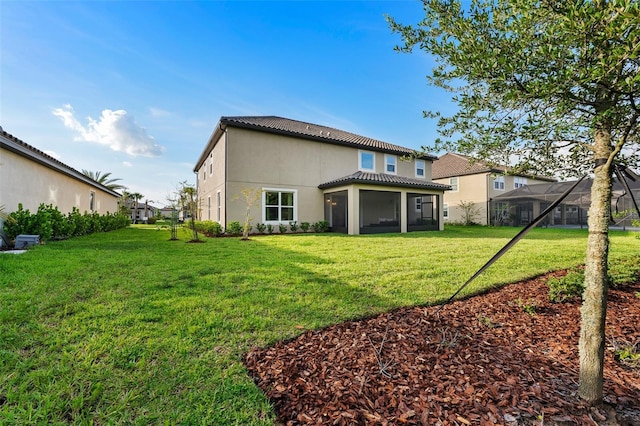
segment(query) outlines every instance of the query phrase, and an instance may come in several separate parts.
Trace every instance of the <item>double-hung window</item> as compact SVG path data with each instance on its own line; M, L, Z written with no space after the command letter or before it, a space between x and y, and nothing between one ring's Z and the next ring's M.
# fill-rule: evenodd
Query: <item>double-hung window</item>
M375 153L368 151L359 151L359 162L358 166L360 171L373 172L375 171Z
M446 203L444 203L443 206L443 218L447 219L449 216L449 205Z
M424 178L425 176L425 161L423 160L415 160L415 176L420 178Z
M297 190L273 189L264 189L262 193L263 200L263 222L286 222L297 221Z
M505 183L504 176L502 175L498 176L497 175L494 179L494 189L497 190L504 190L505 188Z
M397 157L394 155L385 154L384 159L385 157L385 173L392 174L396 174L397 161Z
M456 192L459 190L458 177L451 177L449 180L449 185L451 186L451 190L452 192Z
M514 176L514 189L516 189L524 186L527 185L527 178L521 177L516 176L515 178Z

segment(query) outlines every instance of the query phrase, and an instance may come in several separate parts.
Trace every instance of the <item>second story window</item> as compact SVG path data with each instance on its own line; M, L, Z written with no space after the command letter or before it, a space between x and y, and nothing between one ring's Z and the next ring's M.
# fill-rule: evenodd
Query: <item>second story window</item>
M359 170L364 171L371 172L375 172L375 155L373 152L365 151L359 151Z
M514 189L516 189L524 186L527 185L527 178L521 177L516 177L518 176L514 177Z
M385 155L385 173L392 174L396 174L396 167L397 159L395 155Z
M415 176L418 177L425 177L425 161L423 160L415 160Z
M503 190L505 189L505 185L504 176L496 176L494 180L494 189L497 190Z
M458 177L453 177L449 179L449 184L451 187L452 188L451 191L455 192L459 190L458 179Z

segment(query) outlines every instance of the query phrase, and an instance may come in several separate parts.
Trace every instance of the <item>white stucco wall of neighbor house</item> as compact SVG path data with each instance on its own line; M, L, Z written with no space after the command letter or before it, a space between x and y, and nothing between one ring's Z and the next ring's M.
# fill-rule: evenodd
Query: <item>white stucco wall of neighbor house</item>
M72 169L61 171L65 167L55 168L19 154L0 146L0 203L3 207L5 212L11 212L18 209L18 205L22 204L23 208L35 212L41 203L54 205L64 214L69 213L75 207L82 212L115 213L118 208L118 194L99 185L92 185L88 179L80 176L74 176L74 172L80 174Z

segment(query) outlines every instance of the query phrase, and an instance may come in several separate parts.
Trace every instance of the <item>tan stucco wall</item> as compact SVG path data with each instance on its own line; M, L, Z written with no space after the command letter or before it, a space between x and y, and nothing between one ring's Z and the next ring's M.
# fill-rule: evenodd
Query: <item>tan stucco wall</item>
M319 184L355 173L358 169L359 149L280 135L232 127L228 127L217 142L213 145L214 175L210 176L207 159L198 170L198 189L201 206L202 218L207 219L207 197L211 196L212 204L215 205L215 192L222 191L223 212L220 222L224 225L233 220L242 221L247 205L239 192L243 189L272 189L295 190L298 198L297 207L297 222L313 222L324 220L324 202L323 191L317 188ZM415 178L415 164L414 160L404 161L398 155L397 164L398 176ZM251 210L252 223L264 222L262 205L259 201ZM384 173L384 153L375 152L375 172ZM427 182L431 174L431 161L425 161L425 175ZM205 181L203 171L207 166L207 177ZM217 220L212 211L211 220Z
M95 192L94 210L101 214L117 212L117 197L95 187L14 153L5 149L0 149L0 205L4 205L5 211L10 212L17 210L18 204L22 203L24 209L29 209L33 214L41 203L55 205L64 215L76 207L82 212L90 212L90 193Z
M198 187L198 197L200 202L199 217L202 220L209 220L218 221L223 224L225 223L226 202L225 195L225 168L226 146L226 135L224 132L222 136L207 154L207 158L200 168L197 173ZM220 192L220 216L218 219L217 192ZM211 199L211 209L208 208L208 200ZM211 162L213 162L213 174L211 174Z
M515 180L516 176L508 175L504 176L505 190L498 190L494 189L494 181L496 176L489 173L482 173L480 174L458 176L458 191L446 191L444 195L444 204L448 204L449 215L445 222L450 223L462 223L464 218L463 211L459 206L460 202L473 202L479 213L476 217L476 222L483 225L487 225L488 213L488 201L493 198L515 189ZM450 184L450 178L435 179L434 182L445 184ZM545 181L527 178L527 184L545 183Z

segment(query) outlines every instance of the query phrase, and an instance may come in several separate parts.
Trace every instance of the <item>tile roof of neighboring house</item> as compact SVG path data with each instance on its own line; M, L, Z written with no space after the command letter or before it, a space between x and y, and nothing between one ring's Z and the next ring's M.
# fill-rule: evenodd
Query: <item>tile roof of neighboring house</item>
M417 153L412 149L329 127L280 117L274 116L223 116L220 120L220 126L216 127L216 131L227 126L252 129L270 133L292 136L316 141L384 152L400 155L413 155ZM429 154L419 154L420 158L436 161L437 157ZM205 159L205 153L209 151L209 146L207 146L195 168L196 170Z
M508 171L509 167L497 166L491 166L481 161L476 161L472 158L458 153L447 153L432 163L432 179L439 179L457 176L469 175L487 173L504 173ZM526 175L526 177L534 178L540 180L552 182L556 181L556 179L543 176L532 176Z
M54 158L42 151L30 145L5 131L0 126L0 147L6 149L26 158L50 168L102 190L119 198L120 194L91 179L78 171Z
M417 179L379 173L374 173L358 171L353 174L324 183L317 188L324 189L348 184L359 183L363 183L376 185L400 187L409 187L425 189L450 190L452 186L432 182L421 179Z

